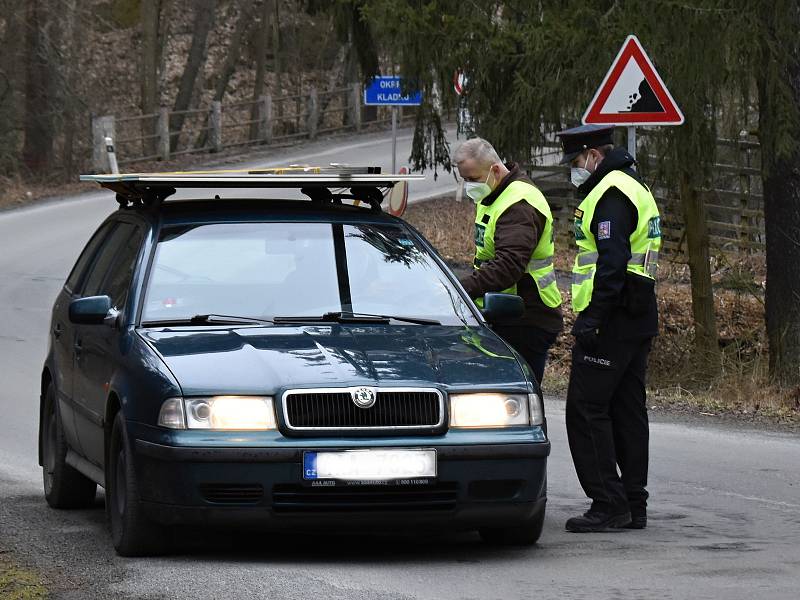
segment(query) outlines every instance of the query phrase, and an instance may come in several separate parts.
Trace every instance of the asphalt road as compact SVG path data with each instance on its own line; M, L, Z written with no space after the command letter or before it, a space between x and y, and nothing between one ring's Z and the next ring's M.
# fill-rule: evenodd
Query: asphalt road
M53 298L89 234L115 205L109 194L93 193L0 214L0 546L0 552L41 569L58 598L328 598L389 599L534 598L795 599L800 588L800 442L795 435L708 423L683 422L657 415L652 426L650 526L646 530L584 535L565 533L564 520L586 507L571 465L564 432L563 402L548 400L548 412L553 448L549 473L550 491L546 524L540 544L530 549L492 549L471 534L425 538L381 536L346 538L189 533L174 556L152 559L123 559L116 557L107 535L101 494L94 509L62 513L48 509L43 498L36 449L38 383ZM320 143L284 152L290 157L268 156L253 164L386 161L390 151L385 134ZM445 178L416 187L417 197L447 191L453 180Z

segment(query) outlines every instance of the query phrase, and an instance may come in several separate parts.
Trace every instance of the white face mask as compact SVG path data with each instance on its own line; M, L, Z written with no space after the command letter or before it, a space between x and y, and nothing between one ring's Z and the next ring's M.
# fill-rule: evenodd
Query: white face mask
M469 198L476 204L480 203L483 199L491 193L492 189L488 184L488 180L491 175L491 170L487 176L486 181L482 183L480 182L476 182L464 181L464 191Z
M587 168L583 167L572 167L570 171L570 178L571 182L576 188L579 187L588 180L592 173ZM588 166L588 157L585 165Z

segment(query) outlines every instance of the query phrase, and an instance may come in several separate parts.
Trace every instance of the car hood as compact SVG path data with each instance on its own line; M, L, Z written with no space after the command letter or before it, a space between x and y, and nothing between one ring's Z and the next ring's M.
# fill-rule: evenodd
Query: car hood
M289 388L332 387L362 385L419 386L432 385L443 388L528 389L526 375L511 350L489 328L481 327L328 324L317 326L288 326L198 329L143 329L138 332L158 353L177 379L185 395L223 394L276 394Z

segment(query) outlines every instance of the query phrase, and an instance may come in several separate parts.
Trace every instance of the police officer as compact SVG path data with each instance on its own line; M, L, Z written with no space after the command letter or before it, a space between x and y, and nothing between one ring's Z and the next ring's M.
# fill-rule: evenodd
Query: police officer
M661 238L659 213L653 195L634 169L635 161L626 150L612 146L613 126L587 125L559 132L563 149L562 163L571 164L571 180L582 199L573 216L578 253L573 267L572 304L578 315L572 330L574 340L571 371L567 395L566 422L569 444L579 481L592 503L587 513L568 519L566 529L573 532L590 532L613 528L645 528L646 522L649 429L645 393L646 364L652 338L657 335L658 320L654 278Z
M521 296L525 305L524 315L516 320L493 323L493 329L525 358L537 379L541 383L548 350L562 328L561 298L553 265L553 221L550 209L543 195L515 164L504 164L490 143L480 138L473 138L461 144L452 157L463 183L465 193L476 205L474 232L475 254L472 273L460 282L480 307L486 292L503 292Z

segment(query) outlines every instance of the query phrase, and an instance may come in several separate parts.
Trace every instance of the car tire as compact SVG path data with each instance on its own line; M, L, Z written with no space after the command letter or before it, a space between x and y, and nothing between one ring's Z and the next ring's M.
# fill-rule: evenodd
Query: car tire
M45 391L42 416L41 437L43 483L45 498L50 507L58 509L74 509L91 507L95 500L97 484L66 463L67 445L53 383L50 383Z
M532 517L523 521L512 527L502 528L488 528L480 529L479 533L484 542L492 545L505 546L527 546L535 544L541 536L545 518L545 509L544 506Z
M115 416L112 428L106 467L106 509L113 545L120 556L141 556L161 554L166 549L163 542L164 532L159 530L153 522L144 515L141 503L124 416L120 410Z

